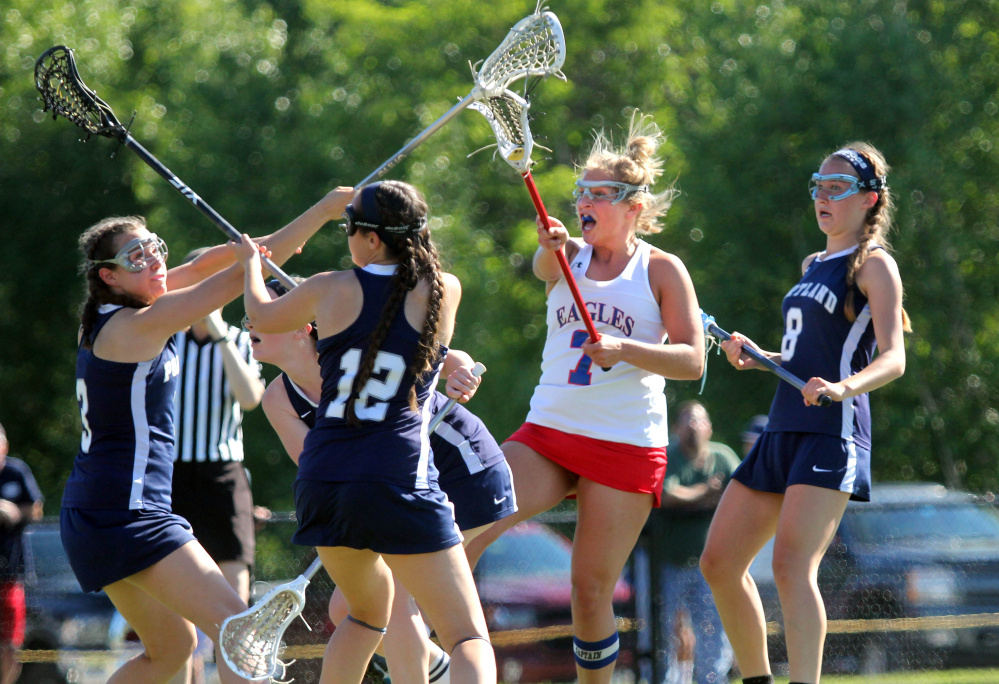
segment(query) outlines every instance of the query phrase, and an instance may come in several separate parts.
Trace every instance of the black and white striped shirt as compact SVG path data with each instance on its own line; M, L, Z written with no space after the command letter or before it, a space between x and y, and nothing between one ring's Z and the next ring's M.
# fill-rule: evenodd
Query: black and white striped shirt
M176 443L174 461L186 462L244 461L241 425L243 415L240 405L232 394L230 384L225 375L220 344L207 341L200 345L189 332L178 332L175 337L180 366L180 381L176 399L175 422ZM234 342L238 351L259 379L261 367L252 357L249 334L231 327L239 332Z

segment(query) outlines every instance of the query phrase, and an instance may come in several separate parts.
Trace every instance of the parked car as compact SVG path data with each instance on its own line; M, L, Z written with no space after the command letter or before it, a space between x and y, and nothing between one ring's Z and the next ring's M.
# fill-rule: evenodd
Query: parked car
M61 542L58 522L46 521L29 525L24 532L25 560L26 631L23 649L31 651L59 650L59 656L55 661L35 662L29 658L24 664L19 682L23 684L52 684L70 682L106 681L119 663L113 659L75 658L72 651L110 649L113 626L117 612L104 592L84 593L70 567Z
M975 625L981 621L960 617L999 613L999 514L993 503L966 492L954 491L933 483L873 485L871 503L850 502L819 571L819 587L825 602L830 628L825 651L825 670L868 673L943 667L999 665L999 627ZM780 621L780 608L771 568L773 550L771 541L749 569L760 590L768 622ZM898 618L918 618L906 630L888 631L880 624L869 630L865 621ZM784 659L782 638L770 639L772 661Z

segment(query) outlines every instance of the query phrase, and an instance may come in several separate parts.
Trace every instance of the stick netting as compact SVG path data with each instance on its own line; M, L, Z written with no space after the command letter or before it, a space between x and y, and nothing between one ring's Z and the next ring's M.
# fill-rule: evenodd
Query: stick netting
M123 130L108 106L89 88L83 82L77 70L72 50L62 46L57 46L45 52L38 60L35 67L35 82L44 104L43 111L52 111L54 116L59 115L63 116L89 133L114 137Z
M225 660L236 672L252 680L266 680L272 678L282 664L278 657L281 646L281 638L289 623L300 614L304 605L304 595L294 589L285 588L264 599L253 608L224 622L220 631L220 646Z
M552 12L543 12L524 18L514 26L501 44L482 64L479 70L473 72L477 85L490 96L497 95L507 87L511 81L521 77L555 75L564 79L559 70L565 59L565 42L560 23Z
M505 91L499 95L472 103L469 107L479 112L485 117L493 131L496 140L497 150L502 157L521 173L528 171L531 165L531 154L533 150L533 139L530 132L528 116L529 104L517 95L509 91Z

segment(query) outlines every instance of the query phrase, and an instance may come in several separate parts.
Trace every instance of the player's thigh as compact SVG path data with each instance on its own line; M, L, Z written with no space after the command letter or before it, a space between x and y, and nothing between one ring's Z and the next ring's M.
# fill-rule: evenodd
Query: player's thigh
M186 619L192 622L213 640L217 640L219 625L228 617L243 611L248 607L229 584L216 564L196 540L182 546L157 563L123 580L138 587Z
M432 624L444 648L450 652L457 641L472 636L486 636L488 631L470 568L460 545L456 545L444 550L428 554L396 555L384 555L385 559L395 576L409 591Z
M125 579L104 587L105 592L122 616L137 634L150 658L155 660L168 659L183 661L193 652L197 642L197 636L194 624L167 607L144 590Z
M387 626L394 593L392 573L380 555L369 550L354 549L346 547L320 547L316 549L323 564L337 588L342 592L350 616L379 628Z
M519 520L527 519L550 509L575 490L577 477L572 473L521 442L507 441L502 446L507 462L512 472L514 488L517 498L518 512L509 517ZM502 524L509 519L505 518L497 524Z
M774 565L775 575L790 575L801 572L814 572L835 534L850 497L850 493L802 484L788 487L777 526L774 548ZM780 572L783 566L787 566L786 572Z
M716 571L741 576L746 572L759 551L775 533L785 495L754 490L735 480L731 480L726 487L712 520L702 556L701 566L710 582Z
M474 567L486 548L506 531L521 522L552 508L576 490L576 476L561 466L544 457L530 447L520 442L506 441L502 447L512 474L518 511L497 521L465 543L469 564Z
M574 586L580 587L583 582L606 586L613 586L633 549L653 505L653 495L646 493L625 492L580 477L577 490L577 521L573 540L572 573Z
M243 601L248 601L250 590L250 574L249 567L241 561L234 560L220 562L219 567L223 574L226 580L233 588Z

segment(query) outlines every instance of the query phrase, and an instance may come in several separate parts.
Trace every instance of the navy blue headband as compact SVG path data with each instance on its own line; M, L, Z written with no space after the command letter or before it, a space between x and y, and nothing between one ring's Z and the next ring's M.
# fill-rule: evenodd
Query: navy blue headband
M363 188L361 192L361 206L364 218L372 223L381 225L383 222L378 206L376 198L376 193L382 182L377 182Z
M378 226L375 231L395 234L412 233L418 232L426 226L427 222L425 217L421 217L412 223L394 226L386 226L377 204L376 193L382 182L377 182L363 188L361 192L361 207L364 220Z
M874 165L867 156L853 149L845 148L837 151L830 155L839 157L847 161L853 168L858 175L859 181L858 186L866 190L877 191L886 186L886 176L877 176Z

